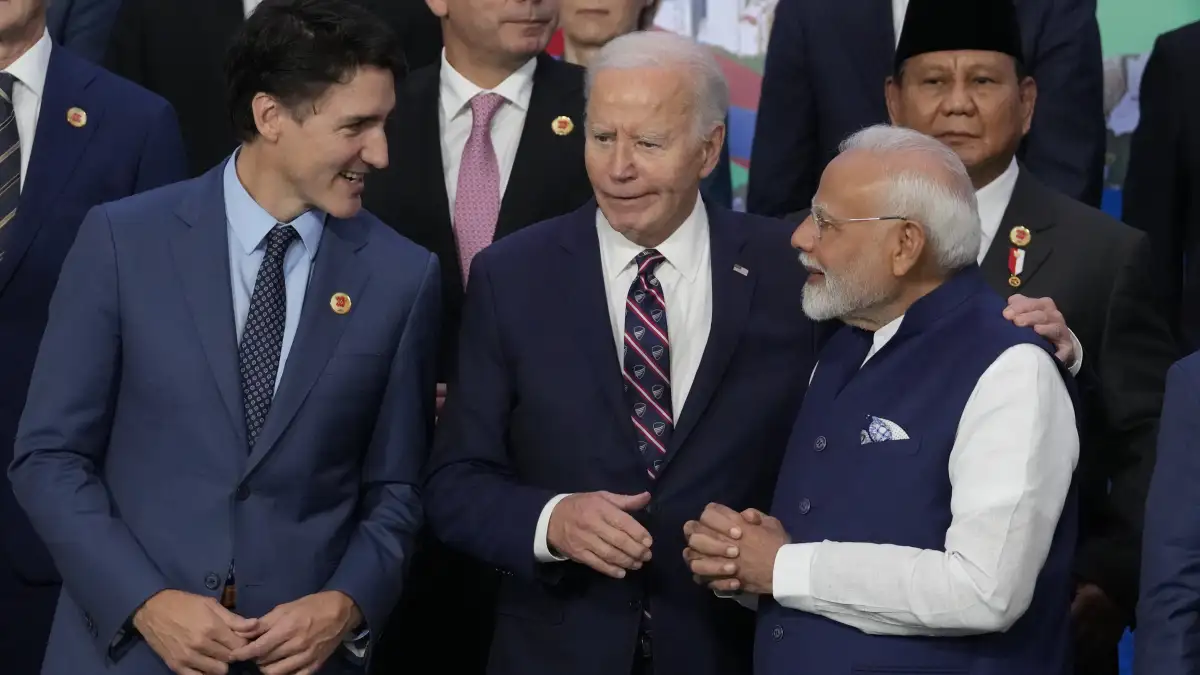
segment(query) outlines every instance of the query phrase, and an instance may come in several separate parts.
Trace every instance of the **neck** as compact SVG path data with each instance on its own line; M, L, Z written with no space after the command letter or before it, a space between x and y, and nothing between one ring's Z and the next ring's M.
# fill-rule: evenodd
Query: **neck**
M471 51L468 47L454 39L447 39L445 45L447 62L459 73L470 82L483 89L494 89L527 62L529 57L514 57L499 61Z
M993 182L1001 176L1008 168L1011 164L1013 157L1007 156L983 162L972 168L968 169L968 173L974 188L977 191L985 187Z
M896 297L874 306L854 313L843 318L843 322L855 327L872 332L876 331L907 313L911 306L944 283L945 279L923 279L905 285L900 291Z
M45 30L45 17L41 16L30 22L27 25L15 28L9 33L0 34L0 68L6 68L27 52L43 37Z
M599 50L598 46L579 44L568 39L564 39L564 44L563 59L567 62L585 67L589 66L595 55Z
M274 169L260 142L252 142L243 145L236 159L236 171L238 179L253 199L279 223L289 223L309 209L308 205L296 196L280 173Z

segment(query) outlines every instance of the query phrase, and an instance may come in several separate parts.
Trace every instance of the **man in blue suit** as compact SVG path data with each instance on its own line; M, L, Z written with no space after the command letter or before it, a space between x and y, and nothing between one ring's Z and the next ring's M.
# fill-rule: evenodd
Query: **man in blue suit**
M0 464L6 467L12 458L12 445L51 298L62 262L89 207L186 178L185 155L175 114L164 100L52 44L47 31L43 0L19 0L0 4L0 183L0 366ZM51 559L6 484L0 491L0 608L0 669L8 675L32 675L38 672L58 593L59 578Z
M693 584L681 558L683 522L711 501L726 500L742 508L769 503L772 482L814 358L814 330L798 302L805 275L788 243L791 227L783 222L735 213L702 201L699 186L718 161L729 94L720 70L707 49L684 37L664 32L636 32L609 41L590 64L585 159L596 199L575 212L527 228L489 246L473 260L461 336L457 380L451 384L426 482L426 509L433 531L441 540L502 570L489 672L498 675L606 675L654 672L735 675L751 672L751 614Z
M394 105L395 39L366 11L341 0L265 0L231 47L227 77L233 119L244 141L233 157L201 177L92 209L84 221L55 291L9 473L16 495L62 571L63 583L43 670L44 675L224 673L230 663L257 665L263 674L360 672L401 589L405 562L421 519L417 481L433 416L435 342L439 296L437 259L360 210L364 173L388 162L383 122Z
M1174 364L1169 371L1158 439L1156 463L1146 504L1139 603L1137 607L1134 671L1137 675L1193 675L1200 671L1200 572L1195 564L1200 552L1200 500L1196 499L1200 470L1200 360L1200 353L1194 353Z

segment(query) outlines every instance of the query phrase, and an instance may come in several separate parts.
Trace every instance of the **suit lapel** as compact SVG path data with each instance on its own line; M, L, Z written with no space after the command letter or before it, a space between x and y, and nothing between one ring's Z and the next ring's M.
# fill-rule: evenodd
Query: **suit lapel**
M1004 295L1019 293L1038 272L1052 253L1053 248L1049 237L1045 236L1054 224L1046 219L1040 205L1045 203L1044 195L1045 189L1021 165L1014 189L997 231L993 237L981 266L986 280L992 288L1001 290ZM1015 229L1025 227L1030 233L1027 245L1021 247L1025 252L1022 273L1017 277L1020 283L1010 281L1011 274L1009 264L1010 252L1015 247L1011 238Z
M742 258L746 237L745 232L728 220L728 211L707 205L710 223L712 292L713 308L710 333L696 376L673 433L663 469L671 462L697 425L716 392L739 342L747 319L756 282L756 271L752 262ZM742 274L734 268L747 272Z
M86 88L95 75L93 70L77 67L76 57L57 46L52 48L34 140L17 214L9 226L14 229L9 247L0 266L0 292L5 287L41 227L50 220L58 197L69 181L97 127L103 123L103 109L86 96ZM77 128L67 121L67 111L77 106L87 113L87 123Z
M227 220L224 208L223 177L224 163L195 180L194 193L182 203L176 214L189 226L178 230L170 240L171 254L208 362L235 433L243 446L247 445L244 408L238 364L238 350L232 300Z
M298 327L279 385L261 434L251 453L246 469L248 476L278 442L327 364L353 313L339 314L331 310L328 302L335 293L346 293L352 300L361 296L369 275L366 266L356 260L358 250L367 244L366 226L362 220L338 220L331 217L327 221L303 304Z
M423 226L430 228L428 239L437 251L457 252L457 243L454 235L448 197L445 182L445 160L442 156L441 135L439 119L440 97L440 74L438 68L430 68L420 74L421 79L412 83L414 94L412 98L415 107L411 130L399 130L401 136L410 138L416 150L411 157L415 167L415 178L424 186L421 195L427 215ZM442 267L454 269L454 278L461 279L461 266L457 255L445 256L440 262Z

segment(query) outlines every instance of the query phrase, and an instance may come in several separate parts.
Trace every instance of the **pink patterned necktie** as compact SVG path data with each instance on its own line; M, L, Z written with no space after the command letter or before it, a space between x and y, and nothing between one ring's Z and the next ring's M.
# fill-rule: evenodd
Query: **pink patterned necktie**
M472 129L464 149L458 175L454 210L453 225L457 241L464 287L469 277L469 269L473 257L492 242L500 208L500 171L491 138L491 120L506 99L497 93L479 93L471 99Z

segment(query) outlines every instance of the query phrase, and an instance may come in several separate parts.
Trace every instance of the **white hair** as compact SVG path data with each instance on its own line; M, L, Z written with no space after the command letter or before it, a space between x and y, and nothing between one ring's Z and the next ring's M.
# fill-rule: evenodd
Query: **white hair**
M702 137L724 123L730 100L729 87L722 70L709 49L687 37L666 31L638 31L620 36L608 42L593 58L587 72L585 95L590 98L595 75L604 70L624 70L644 68L674 68L684 70L689 78L694 99L693 108L698 135Z
M940 267L947 271L957 270L977 261L981 243L981 226L975 191L964 164L955 152L938 140L911 129L881 124L862 129L843 141L839 148L841 152L856 150L883 155L916 155L942 170L924 171L908 168L888 172L883 208L889 213L878 215L892 215L905 217L923 225Z

